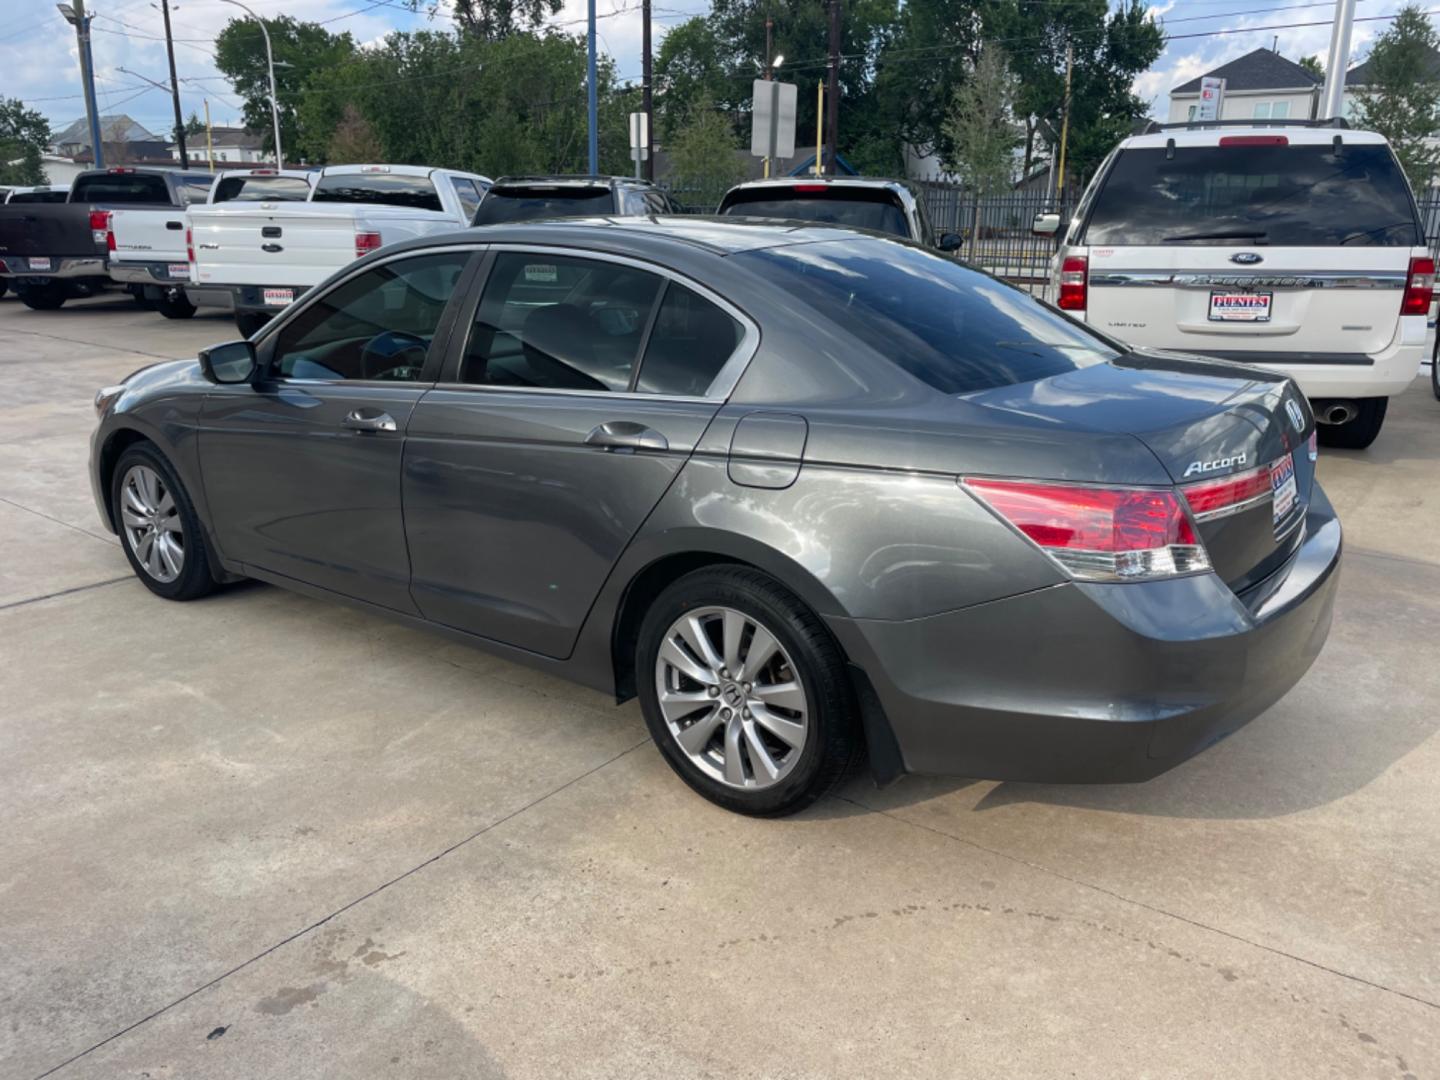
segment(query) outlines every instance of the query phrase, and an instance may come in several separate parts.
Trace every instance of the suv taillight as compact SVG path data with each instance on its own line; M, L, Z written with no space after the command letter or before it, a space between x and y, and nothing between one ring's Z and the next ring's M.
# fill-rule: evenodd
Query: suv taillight
M1428 257L1411 258L1401 309L1401 315L1428 315L1435 281L1435 261Z
M93 242L97 244L105 244L109 250L114 250L113 237L110 233L111 221L111 213L104 211L90 211L89 220Z
M381 247L381 235L377 232L356 232L355 237L355 257L359 258Z
M1063 259L1060 276L1060 284L1056 305L1063 310L1082 311L1087 308L1087 285L1088 259L1083 256L1068 256Z
M1169 489L1095 487L1047 482L966 478L962 482L966 490L1050 556L1072 577L1095 581L1130 581L1162 578L1208 570L1210 562L1177 493Z

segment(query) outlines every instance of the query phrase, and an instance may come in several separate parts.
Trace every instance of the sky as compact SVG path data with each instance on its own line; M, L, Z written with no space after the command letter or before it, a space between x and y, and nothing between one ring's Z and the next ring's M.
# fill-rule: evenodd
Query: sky
M1166 114L1169 89L1257 47L1270 47L1277 36L1279 52L1290 58L1327 53L1333 7L1331 0L1163 0L1151 9L1170 39L1159 61L1135 81L1135 90L1158 117ZM128 71L164 83L168 78L159 0L86 0L94 16L92 44L101 114L125 112L155 133L168 132L173 120L168 96ZM0 97L19 97L48 117L56 131L84 114L74 31L56 9L54 0L0 0ZM238 121L241 104L213 65L213 39L227 21L244 13L224 0L172 0L172 20L184 115L203 114L207 97L216 125ZM361 43L378 42L389 30L450 26L443 9L434 19L400 10L402 0L244 0L260 15L288 14L303 20L323 21L335 31L348 30ZM639 78L641 31L638 0L597 0L599 49L615 58L621 78ZM1351 65L1364 58L1373 39L1389 23L1359 19L1395 13L1403 0L1357 0ZM708 8L708 0L654 0L655 45L669 27ZM586 0L566 0L565 9L550 21L576 33L584 29Z

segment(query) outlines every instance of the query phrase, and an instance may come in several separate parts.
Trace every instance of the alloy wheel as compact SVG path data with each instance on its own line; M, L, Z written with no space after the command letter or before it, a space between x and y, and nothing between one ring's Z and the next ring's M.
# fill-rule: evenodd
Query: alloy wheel
M806 692L790 656L773 633L756 619L732 608L715 606L695 609L679 617L667 630L656 658L655 674L658 705L670 734L695 767L708 776L728 786L750 790L767 788L783 780L797 765L808 736L810 710Z
M178 505L164 478L154 469L144 465L134 465L125 473L121 487L121 515L124 535L132 553L148 575L162 583L174 582L184 569L185 539Z

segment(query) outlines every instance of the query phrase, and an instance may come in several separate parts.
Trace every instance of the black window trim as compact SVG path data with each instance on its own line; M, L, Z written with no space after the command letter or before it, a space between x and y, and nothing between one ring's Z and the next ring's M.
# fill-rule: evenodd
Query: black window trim
M449 348L436 385L447 390L556 395L619 400L668 401L692 403L722 403L727 400L758 350L762 336L758 324L734 304L706 286L667 267L643 259L588 248L511 242L490 244L473 281L464 307L459 311L457 323L464 330L450 335ZM507 252L587 259L617 263L661 277L666 285L658 291L639 349L630 384L632 389L621 391L512 386L459 382L458 375L473 330L475 317L497 255ZM740 341L703 395L673 395L644 392L633 389L660 306L670 282L678 283L711 302L740 323L744 332Z
M482 244L453 244L444 246L410 249L370 262L331 282L326 289L311 288L297 301L265 325L256 339L257 368L262 374L256 377L258 382L296 386L334 387L338 386L431 387L437 383L450 346L457 315L468 302L469 291L479 268L485 261L486 246ZM469 256L438 323L419 379L403 382L393 380L296 378L275 373L273 363L276 344L280 331L323 295L327 295L367 272L395 261L454 252L465 253Z

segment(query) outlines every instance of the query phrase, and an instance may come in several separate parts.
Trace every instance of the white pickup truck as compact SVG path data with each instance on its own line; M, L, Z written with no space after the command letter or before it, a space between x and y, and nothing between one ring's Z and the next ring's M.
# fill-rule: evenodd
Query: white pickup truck
M108 226L110 235L108 268L111 279L139 291L148 303L168 319L191 318L198 304L229 305L229 293L217 290L207 294L198 289L188 296L191 275L187 247L188 209L202 204L197 191L188 200L161 213L153 208L117 209L111 212ZM309 197L315 171L260 169L225 171L205 188L203 206L229 202L257 202L302 201ZM208 182L212 174L203 174Z
M278 312L347 263L392 242L469 226L491 180L475 174L407 165L343 165L322 169L305 204L231 203L192 208L189 214L192 253L191 280L194 290L223 290L231 296L237 327L249 337Z

